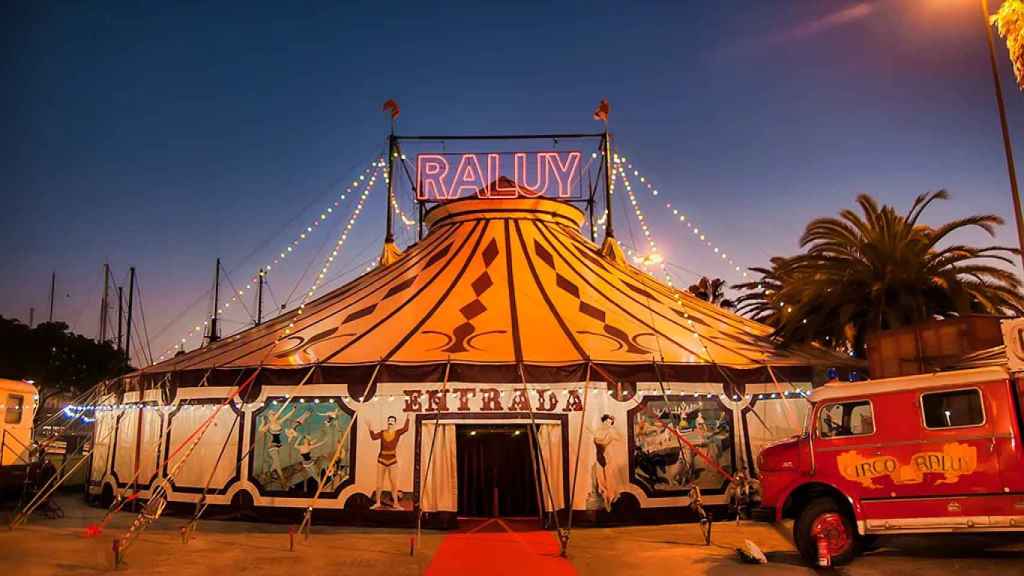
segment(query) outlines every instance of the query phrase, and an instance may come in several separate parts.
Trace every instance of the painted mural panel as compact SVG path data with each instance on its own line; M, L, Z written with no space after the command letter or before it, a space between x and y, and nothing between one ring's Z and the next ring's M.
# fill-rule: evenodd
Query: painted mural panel
M329 478L321 494L330 494L351 481L351 470L353 435L349 428L353 415L335 398L301 398L285 404L284 399L271 400L255 413L250 478L266 494L286 495L299 497L312 496L317 492L317 483L324 478Z
M586 508L592 510L602 509L609 510L625 489L622 483L622 473L625 467L624 458L626 454L624 435L617 429L615 411L606 405L594 422L583 424L587 433L580 448L588 454L583 460L588 461L590 473L589 490L586 497Z
M728 482L717 466L731 472L735 469L734 439L732 413L716 397L684 396L669 396L667 403L662 396L648 397L638 406L630 411L630 480L651 497L685 495L694 484L707 494L720 493ZM698 454L698 449L719 465L712 465ZM681 442L675 433L679 434L686 442Z

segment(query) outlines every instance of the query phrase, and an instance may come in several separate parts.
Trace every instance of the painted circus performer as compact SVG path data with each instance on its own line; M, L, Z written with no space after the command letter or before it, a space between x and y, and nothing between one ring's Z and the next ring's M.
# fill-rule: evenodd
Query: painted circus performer
M314 449L326 443L326 439L315 444L309 436L304 436L294 445L298 451L301 458L301 464L308 474L311 479L319 480L319 476L316 469L316 463L311 454Z
M399 509L399 501L400 495L398 491L395 475L398 462L397 455L397 448L401 436L409 430L409 419L407 415L403 426L399 429L394 429L398 418L388 415L386 429L379 431L374 431L371 427L369 430L371 439L380 441L380 449L377 462L378 462L376 501L374 508L382 508L381 500L384 487L384 478L387 477L389 484L394 508Z
M621 437L614 426L615 418L607 413L600 417L600 423L596 430L587 427L594 440L595 452L595 463L592 469L592 474L596 487L602 498L605 509L609 511L614 501L618 499L620 492L617 480L617 458L616 453L612 448L615 443L621 441Z
M284 442L282 436L284 433L284 423L296 412L293 406L289 411L282 416L277 412L270 410L265 414L265 418L260 428L260 432L268 432L270 435L270 441L267 449L271 459L273 470L278 476L278 477L283 486L286 481L281 465L280 458L280 452Z

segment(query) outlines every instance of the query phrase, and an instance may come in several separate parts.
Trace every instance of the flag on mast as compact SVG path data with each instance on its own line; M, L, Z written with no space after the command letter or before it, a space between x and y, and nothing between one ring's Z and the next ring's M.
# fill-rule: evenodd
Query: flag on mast
M382 111L390 111L391 117L393 119L398 117L400 112L399 107L397 103L394 99L388 99L383 105Z
M602 99L594 112L593 117L596 120L600 120L606 122L608 121L609 109L609 104L607 99Z

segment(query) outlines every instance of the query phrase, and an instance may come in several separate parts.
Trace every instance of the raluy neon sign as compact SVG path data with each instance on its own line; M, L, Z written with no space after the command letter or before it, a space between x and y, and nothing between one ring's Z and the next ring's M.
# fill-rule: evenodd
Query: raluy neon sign
M579 151L559 152L512 152L512 167L511 182L503 181L502 176L509 177L503 157L509 154L488 153L484 154L470 153L456 155L436 154L417 154L416 192L418 200L435 202L455 199L467 195L475 195L481 198L505 198L555 196L559 198L571 198L581 156Z

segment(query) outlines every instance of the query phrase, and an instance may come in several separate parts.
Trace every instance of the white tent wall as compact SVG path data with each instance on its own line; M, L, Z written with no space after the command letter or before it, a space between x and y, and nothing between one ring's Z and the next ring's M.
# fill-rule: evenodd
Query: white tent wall
M373 505L376 492L382 489L385 503L411 512L422 485L437 408L441 407L440 422L424 509L454 512L458 507L456 427L471 424L528 424L531 420L521 384L449 383L442 402L441 383L382 383L376 384L373 396L360 403L345 384L310 384L302 386L265 386L249 404L233 403L221 409L175 478L169 494L172 501L196 502L216 463L207 500L214 504L228 504L239 491L248 491L257 506L304 507L311 503L316 477L336 459L332 482L315 503L316 508L344 508L350 497L362 493ZM609 506L607 495L630 494L644 509L686 506L688 483L698 483L708 504L724 503L725 478L666 429L669 424L731 473L741 467L767 443L794 434L806 414L806 401L802 398L768 398L778 388L772 383L747 386L746 395L729 399L720 383L664 383L664 389L656 382L635 383L611 391L605 382L591 382L584 404L584 382L528 385L547 479L559 509L569 499L575 474L574 510L600 510ZM111 481L101 436L120 415L126 432L132 430L132 414L143 413L144 429L163 432L144 432L144 468L161 461L211 416L232 390L224 387L180 388L171 406L97 412L93 480ZM116 454L134 454L134 434L118 434ZM114 465L122 482L131 479L132 462L118 458ZM158 472L163 476L190 450L185 447ZM99 495L103 486L95 481L89 492ZM397 503L392 500L392 482L398 494ZM381 462L392 462L383 476ZM162 417L165 426L152 425Z
M96 421L93 428L93 446L89 474L89 493L100 494L104 482L112 481L107 474L110 468L110 458L114 441L114 433L117 421L117 414L112 410L108 410L106 404L104 407L95 411Z
M117 428L114 432L112 473L119 487L129 487L144 491L150 489L152 483L158 476L157 465L161 450L161 443L164 433L164 423L163 414L157 405L158 390L148 390L143 397L136 392L125 393L124 400L130 406L114 412L114 421Z
M230 479L236 476L239 440L239 425L235 423L238 415L230 404L219 411L199 439L191 455L187 446L168 459L164 472L165 477L173 474L172 480L175 492L202 490L209 484L210 489L219 490L225 487ZM191 404L186 403L173 408L168 415L170 440L169 444L172 452L206 420L212 416L217 409L218 403ZM217 458L226 442L224 456L218 464Z

